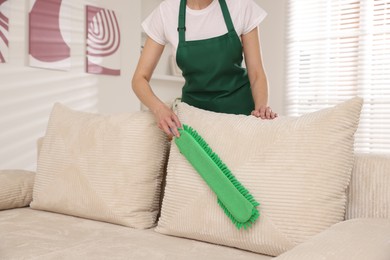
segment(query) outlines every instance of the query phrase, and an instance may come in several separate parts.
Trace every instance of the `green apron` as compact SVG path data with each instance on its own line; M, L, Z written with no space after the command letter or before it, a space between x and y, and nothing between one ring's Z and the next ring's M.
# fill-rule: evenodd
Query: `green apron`
M182 90L182 101L188 104L199 108L216 112L235 114L242 114L249 115L254 108L254 103L251 91L247 70L242 67L243 56L242 53L243 50L241 42L234 28L225 0L219 0L228 33L220 36L204 40L186 41L185 36L186 0L181 0L180 6L178 31L179 35L179 40L176 57L177 63L183 73L185 80L185 84Z

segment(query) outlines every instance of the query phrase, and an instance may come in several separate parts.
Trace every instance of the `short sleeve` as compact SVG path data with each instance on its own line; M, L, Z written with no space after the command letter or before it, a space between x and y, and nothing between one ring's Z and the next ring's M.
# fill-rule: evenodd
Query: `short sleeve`
M167 42L164 29L163 16L162 18L160 6L159 6L142 22L142 27L146 34L152 39L158 43L162 45L166 45Z
M266 11L263 9L257 4L252 0L243 0L239 2L241 2L241 6L243 27L243 33L241 34L246 34L248 33L258 26L264 19L267 15Z

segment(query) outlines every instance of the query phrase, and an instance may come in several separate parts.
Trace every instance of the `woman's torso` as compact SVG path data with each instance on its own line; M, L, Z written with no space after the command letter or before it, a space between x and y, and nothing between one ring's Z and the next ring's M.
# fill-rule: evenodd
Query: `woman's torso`
M187 7L186 10L186 40L190 41L208 39L226 34L227 30L221 9L217 0L214 0L209 6L201 10L193 10ZM179 40L177 31L179 10L180 0L165 0L154 11L143 23L145 29L145 24L150 28L145 32L153 34L152 38L159 43L164 45L167 44L171 46L172 54L176 55L177 48ZM225 0L235 29L239 36L247 33L258 25L266 17L266 12L251 0Z

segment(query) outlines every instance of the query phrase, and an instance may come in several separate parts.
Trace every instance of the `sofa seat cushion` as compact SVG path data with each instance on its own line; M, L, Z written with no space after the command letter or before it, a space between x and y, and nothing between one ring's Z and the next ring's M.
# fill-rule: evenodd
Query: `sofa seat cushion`
M0 211L0 259L103 259L208 259L230 259L234 260L243 259L248 260L252 259L263 260L271 259L271 257L231 248L188 239L180 238L159 234L152 229L140 230L112 224L90 220L27 208Z

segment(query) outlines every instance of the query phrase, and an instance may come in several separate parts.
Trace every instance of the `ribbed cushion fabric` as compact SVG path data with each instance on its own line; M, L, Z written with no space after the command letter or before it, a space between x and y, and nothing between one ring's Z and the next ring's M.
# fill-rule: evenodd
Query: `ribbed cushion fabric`
M346 214L346 219L361 218L390 218L390 156L386 155L379 155L357 154L355 158L355 162L351 182L348 191L348 204Z
M251 228L238 230L218 205L216 197L199 175L179 152L177 147L172 143L169 158L165 192L161 214L156 231L165 234L191 238L276 256L290 249L334 224L344 219L347 187L349 182L353 163L353 152L354 134L357 128L363 99L356 97L337 106L299 117L280 117L274 120L262 120L252 116L220 114L195 108L183 103L178 105L178 114L182 124L186 124L194 128L220 157L240 182L244 185L260 204L258 208L261 216Z
M15 170L0 170L0 210L10 209L15 208L24 207L29 205L32 199L32 195L34 182L35 172L24 170Z
M50 211L118 224L136 228L148 228L154 225L159 211L161 185L163 174L168 143L166 136L156 125L153 115L149 112L138 112L113 115L103 115L74 111L60 104L54 105L40 152L31 208Z
M0 211L0 260L7 260L200 260L272 260L272 257L241 250L196 241L188 239L183 239L171 236L166 236L155 232L151 229L143 230L134 229L108 223L101 222L26 208Z
M293 249L279 256L275 260L390 260L390 219L383 219L367 218L365 219L354 219L338 223L304 243L299 245Z

